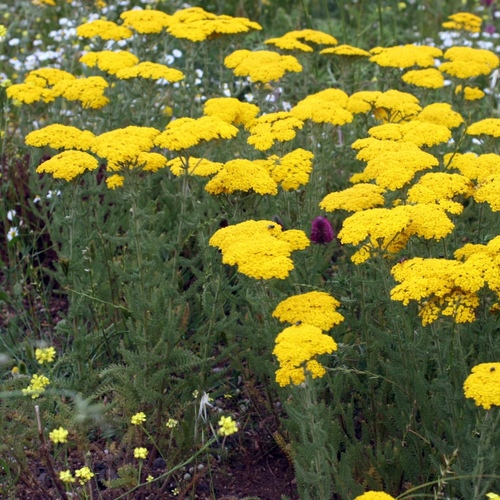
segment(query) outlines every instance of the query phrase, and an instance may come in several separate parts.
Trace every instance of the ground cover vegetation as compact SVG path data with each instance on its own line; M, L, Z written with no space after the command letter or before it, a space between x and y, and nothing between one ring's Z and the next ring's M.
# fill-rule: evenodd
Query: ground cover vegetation
M18 0L15 7L0 3L0 190L0 497L9 498L220 498L223 472L249 449L264 457L279 454L292 468L297 491L275 488L266 498L385 500L411 498L495 499L499 498L500 345L498 315L500 311L500 197L498 12L495 1L283 1L196 2L191 5L161 0ZM256 495L242 486L240 497Z

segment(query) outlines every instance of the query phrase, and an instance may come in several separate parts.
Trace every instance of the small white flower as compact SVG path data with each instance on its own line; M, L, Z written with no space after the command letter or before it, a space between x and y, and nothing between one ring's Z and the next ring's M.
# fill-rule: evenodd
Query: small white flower
M181 58L183 55L182 51L179 50L179 49L175 49L172 51L172 55L176 58Z
M13 219L16 215L16 211L12 209L8 211L6 216L9 221L12 221Z
M41 201L41 197L38 195L36 195L33 200L33 203L36 204L40 202Z
M15 238L19 236L19 231L17 227L13 227L8 231L7 236L8 241L12 241Z
M207 407L212 407L214 406L210 403L211 399L208 394L204 392L200 400L200 405L198 414L198 418L202 418L206 423L207 420Z

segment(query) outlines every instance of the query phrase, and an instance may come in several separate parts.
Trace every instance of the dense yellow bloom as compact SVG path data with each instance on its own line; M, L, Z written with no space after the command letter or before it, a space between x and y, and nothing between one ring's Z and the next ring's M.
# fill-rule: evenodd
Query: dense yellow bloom
M25 143L30 146L39 147L48 146L54 149L64 149L87 150L90 148L95 138L94 134L88 130L83 131L75 127L55 123L41 129L30 132L25 138Z
M384 492L380 491L368 491L356 497L354 500L396 500L395 498L388 494Z
M471 101L482 99L486 95L480 88L474 87L458 85L455 90L455 94L459 95L462 94L464 99Z
M446 126L417 120L414 120L402 123L388 123L373 127L369 129L368 133L373 137L380 140L391 140L405 142L410 142L418 146L433 146L439 144L448 142L452 136L451 132Z
M440 65L439 70L461 79L465 79L488 74L500 64L500 60L495 53L484 49L476 49L471 47L455 46L447 50L444 54L444 58L451 62L446 62Z
M480 270L470 263L463 263L455 260L439 259L432 258L428 259L417 257L397 264L392 268L391 273L400 284L394 287L391 292L391 298L408 305L410 301L417 301L420 305L419 315L424 325L432 323L441 315L446 316L452 316L457 323L471 322L475 320L475 310L479 304L477 293L484 285L484 279Z
M383 194L385 190L379 186L374 184L360 183L349 188L328 194L319 204L320 208L328 212L341 209L350 212L356 212L385 205L385 200Z
M47 103L54 101L54 97L50 89L44 88L32 83L22 83L18 84L13 84L6 89L7 98L26 104L31 104L40 101Z
M215 38L221 35L228 35L246 33L252 30L261 30L262 28L259 24L242 17L234 17L227 15L217 15L210 13L199 7L190 7L176 12L171 18L171 23L168 29L168 33L177 38L186 39L195 42L200 42L209 39Z
M414 177L417 172L431 168L438 165L439 161L432 155L418 149L412 143L408 143L412 145L398 151L391 151L381 152L369 160L363 172L352 175L350 181L354 183L363 182L374 180L380 187L392 190L400 189L413 180Z
M59 429L55 429L49 433L49 437L52 442L56 444L59 443L66 443L67 441L67 437L69 433L70 432L62 427L57 428Z
M75 471L75 477L79 479L79 483L82 485L89 481L93 476L94 478L94 473L92 472L91 471L89 467L85 466Z
M419 147L410 142L398 142L391 140L380 140L373 137L366 137L361 139L357 139L351 146L354 150L359 150L356 156L357 160L369 161L377 158L381 153L390 152L413 151L421 151Z
M298 102L296 106L290 111L291 115L303 121L310 120L316 123L329 123L337 126L352 122L354 116L346 108L348 100L348 95L340 89L327 89L311 95Z
M262 163L269 171L271 176L276 183L280 184L283 189L287 191L298 189L302 185L306 185L309 181L309 175L312 170L312 161L314 156L312 152L299 148L281 157L274 155L270 156L267 160L256 160L257 163Z
M343 244L349 243L356 245L361 244L365 245L350 259L357 264L361 263L369 259L371 248L382 254L394 254L404 248L410 237L416 235L421 238L439 240L451 233L454 227L453 223L442 209L435 205L416 204L418 205L400 205L391 209L381 208L375 208L357 212L344 220L343 225L338 237Z
M444 78L442 73L438 69L432 68L428 69L416 70L411 70L407 72L402 76L402 80L406 83L421 87L435 89L444 87Z
M498 175L493 175L486 178L479 184L474 194L474 198L478 203L487 202L490 206L493 212L500 211L500 175L496 174Z
M302 67L296 58L290 55L281 55L275 52L269 51L250 51L245 49L241 49L234 52L225 58L224 65L228 68L233 69L234 75L248 77L254 82L258 82L267 83L281 79L287 72L302 72Z
M164 29L172 24L172 16L160 11L152 9L146 10L137 10L133 9L122 13L120 17L124 22L124 26L131 28L142 34L152 34L161 33Z
M138 412L131 417L131 423L134 425L139 425L146 421L146 414L143 412Z
M84 152L73 150L67 150L55 156L39 165L36 170L37 173L49 173L55 178L60 178L66 180L68 182L87 171L91 171L98 168L98 162L94 157Z
M344 44L336 47L331 47L321 50L319 54L328 55L332 55L348 57L370 57L370 53L360 48L349 45Z
M31 379L28 387L22 390L23 395L30 395L34 399L38 398L45 390L45 387L50 384L49 380L46 376L42 375L34 374Z
M462 213L464 206L460 203L452 200L453 198L460 195L467 198L472 195L474 190L472 182L466 177L459 174L449 174L440 172L424 174L408 191L407 201L413 203L436 204L445 210L453 214L458 214Z
M458 13L448 16L449 21L443 22L442 27L452 30L462 30L471 32L475 33L479 33L481 30L482 19L478 16L468 12L458 12Z
M482 135L488 135L494 137L500 137L500 118L487 118L471 124L467 129L466 133L473 136Z
M308 42L320 45L335 45L339 42L334 37L326 33L310 29L306 29L302 30L299 30L288 32L281 37L265 40L265 44L271 44L283 50L298 50L306 52L312 52L314 48L302 42Z
M417 116L413 118L414 120L437 124L438 125L442 125L450 129L460 126L464 121L463 117L457 112L453 110L450 104L446 103L433 103L425 106Z
M76 480L72 475L70 470L65 470L67 471L61 471L59 474L59 478L62 482L67 483L74 483Z
M52 89L53 96L61 96L70 101L79 101L84 108L100 109L110 102L108 98L104 96L104 90L108 87L108 83L101 76L92 76L87 78L81 78L73 80L64 80L55 84Z
M237 265L239 272L256 279L269 279L274 278L285 279L294 267L290 255L295 250L300 250L309 247L309 240L303 231L295 230L283 231L280 225L272 221L264 220L258 221L250 220L242 223L219 229L210 239L209 244L217 247L222 251L223 257L222 262L231 265Z
M414 66L424 67L430 67L434 66L434 59L441 56L442 52L439 48L425 45L412 45L397 46L376 49L375 54L371 56L370 61L384 67L407 68ZM372 50L372 54L375 52Z
M167 162L167 166L174 175L179 176L187 174L190 175L196 175L202 177L206 177L215 174L223 168L223 163L210 161L204 158L189 157L189 159L178 157Z
M190 148L204 141L220 139L229 139L234 137L238 134L238 130L234 125L230 124L216 116L203 116L197 119L185 117L177 119L170 122L166 128L155 140L155 144L160 147L169 149L173 151L177 151Z
M354 93L349 97L346 105L346 109L352 113L357 114L365 114L371 112L375 107L378 97L382 95L382 92L378 91L360 91Z
M257 149L261 151L265 151L269 149L274 145L276 141L283 142L293 140L296 136L296 130L303 128L303 122L294 116L289 112L281 111L260 116L260 117L249 123L248 128L250 132L250 136L247 140L248 144L252 145Z
M25 78L24 83L32 83L40 87L45 88L52 86L59 82L63 80L74 80L76 77L72 74L66 71L60 69L54 68L39 68L39 69L31 71L27 74Z
M381 119L386 122L398 122L410 119L417 115L422 109L417 98L411 94L391 89L378 96L374 104L376 118Z
M465 397L474 399L476 406L483 406L484 409L488 410L493 406L500 406L500 363L482 363L477 365L472 368L471 373L466 379L463 386Z
M117 41L130 38L133 36L133 32L126 27L118 25L114 22L102 19L91 21L81 25L76 28L76 32L78 36L86 38L99 37L105 40L113 40Z
M290 297L279 303L272 314L282 322L295 323L300 322L315 326L325 331L329 330L334 326L339 324L345 319L336 309L340 306L340 302L326 292L314 291Z
M35 357L37 361L39 364L48 363L52 363L54 360L56 355L56 351L54 347L50 347L46 348L37 348L35 351Z
M205 189L208 193L215 195L233 193L239 191L244 192L253 191L262 195L268 194L273 195L277 195L277 184L272 178L268 170L257 162L253 162L245 159L236 159L225 163L212 179L206 184Z
M133 66L137 64L139 60L135 55L127 51L113 51L105 50L107 51L89 52L81 57L80 57L79 62L83 63L90 67L94 67L97 66L100 70L108 73L114 75L121 69Z
M259 107L253 104L239 101L239 99L230 97L223 97L208 99L204 105L204 114L208 116L216 116L225 121L234 125L242 125L246 126L250 124L259 112Z
M314 378L322 377L326 372L325 368L321 364L316 361L316 357L323 354L329 354L338 349L337 345L332 337L323 333L321 329L310 324L302 323L284 329L276 338L276 343L273 354L277 357L280 367L276 372L276 380L279 385L283 387L290 384L300 384L305 382L307 371Z
M108 189L114 190L124 185L124 178L123 176L118 174L114 174L106 178L106 182Z
M155 80L164 79L172 83L177 82L185 78L182 71L172 68L162 64L150 62L142 62L137 65L120 69L116 73L117 78L122 79L138 78L138 77Z
M146 459L148 454L148 450L146 448L142 447L138 447L134 449L134 458L139 459Z
M152 163L148 169L153 171L166 165L166 159L157 153L151 153L152 157L144 157L143 153L147 153L154 145L154 140L160 133L157 129L150 127L129 126L128 127L116 129L96 136L90 150L100 157L107 160L109 170L120 170L124 168L146 167L149 159Z
M228 436L233 434L237 432L238 428L237 423L233 420L231 416L226 417L222 416L218 422L219 428L219 434L223 436Z
M467 153L463 154L457 153L456 154L450 153L444 156L444 163L448 169L457 169L465 176L472 180L476 180L482 182L492 175L500 175L500 155L492 153L484 154L479 156L473 153Z

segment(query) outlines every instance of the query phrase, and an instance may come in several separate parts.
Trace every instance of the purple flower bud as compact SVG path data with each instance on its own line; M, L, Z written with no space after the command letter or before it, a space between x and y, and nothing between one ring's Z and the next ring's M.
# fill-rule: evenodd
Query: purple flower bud
M312 221L311 236L310 238L313 243L320 244L326 244L330 242L334 239L334 232L331 224L327 218L319 216Z
M481 2L480 3L487 7L491 6L494 1L495 0L481 0Z
M486 26L484 31L489 34L492 34L496 32L496 27L491 24L486 25Z

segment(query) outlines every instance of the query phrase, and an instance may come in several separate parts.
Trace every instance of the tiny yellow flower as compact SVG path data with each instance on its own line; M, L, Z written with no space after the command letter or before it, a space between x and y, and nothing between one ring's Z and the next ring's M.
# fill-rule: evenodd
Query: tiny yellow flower
M148 452L148 451L146 448L142 447L138 447L134 449L134 457L138 459L146 459Z
M175 419L171 418L167 421L166 425L167 427L172 429L178 426L179 422Z
M55 429L49 433L49 437L52 442L56 444L59 443L65 443L67 442L67 438L69 431L61 427L57 428L59 429Z
M148 475L146 479L147 482L150 482L154 480L154 477L152 475Z
M139 425L144 422L146 421L146 416L144 412L139 412L137 413L131 417L131 423L134 425Z
M41 364L46 363L44 362L50 363L54 361L56 354L55 348L53 347L49 347L47 348L37 348L35 351L35 356L38 363Z
M218 423L219 427L219 434L223 436L228 436L237 432L238 428L236 422L234 421L233 420L231 416L227 417L221 417L221 418Z
M75 476L78 478L81 485L85 484L88 481L93 477L94 477L94 472L93 474L89 468L90 467L85 466L75 471Z
M72 475L70 470L65 470L67 471L61 471L59 474L59 478L62 482L67 483L71 483L75 482L75 478Z

